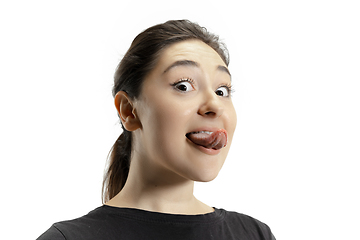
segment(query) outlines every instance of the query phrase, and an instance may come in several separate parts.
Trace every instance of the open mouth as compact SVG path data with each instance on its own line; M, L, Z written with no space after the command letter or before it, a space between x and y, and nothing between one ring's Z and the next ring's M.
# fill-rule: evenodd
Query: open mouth
M227 134L226 130L222 129L218 130L214 132L208 131L199 131L187 133L186 136L189 140L195 144L209 149L213 149L217 150L222 148L226 146L227 142Z

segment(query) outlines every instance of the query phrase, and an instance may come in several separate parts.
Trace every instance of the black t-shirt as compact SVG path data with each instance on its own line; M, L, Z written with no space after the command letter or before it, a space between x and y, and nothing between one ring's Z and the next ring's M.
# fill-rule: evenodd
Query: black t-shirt
M164 240L162 239L171 240L230 240L234 239L241 240L276 240L267 225L249 216L216 208L214 212L200 215L184 215L160 213L128 208L120 208L104 205L99 207L82 217L73 220L60 222L53 224L50 229L40 236L38 240L109 240L113 239L126 240Z

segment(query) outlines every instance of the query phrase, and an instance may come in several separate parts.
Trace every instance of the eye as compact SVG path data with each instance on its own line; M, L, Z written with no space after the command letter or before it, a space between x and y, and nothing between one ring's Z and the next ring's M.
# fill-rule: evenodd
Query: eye
M218 96L227 97L230 95L231 89L229 86L222 86L218 88L215 92Z
M183 92L188 92L194 90L193 83L194 82L190 79L182 79L178 81L173 84L170 84L177 90Z

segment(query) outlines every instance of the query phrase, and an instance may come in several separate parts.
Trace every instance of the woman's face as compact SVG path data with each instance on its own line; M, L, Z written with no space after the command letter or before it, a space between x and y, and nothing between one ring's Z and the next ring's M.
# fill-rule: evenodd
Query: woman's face
M142 126L133 132L133 154L142 166L146 166L147 170L163 176L176 176L195 181L211 181L217 176L227 156L236 125L236 115L230 95L231 78L226 65L216 51L201 41L195 40L186 40L169 46L162 53L155 67L144 80L140 97L134 101L133 105ZM188 133L203 131L214 132L223 128L227 133L227 145L217 150L200 146L191 141L188 137ZM224 138L224 134L220 134L219 138Z

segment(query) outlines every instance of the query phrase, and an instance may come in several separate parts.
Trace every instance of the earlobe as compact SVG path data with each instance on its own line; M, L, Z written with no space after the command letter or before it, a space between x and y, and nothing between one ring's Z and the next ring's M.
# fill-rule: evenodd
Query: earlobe
M116 95L114 101L115 99L115 105L119 115L121 121L125 129L129 131L133 131L141 127L141 123L136 114L135 107L134 109L133 103L125 91L119 91Z

